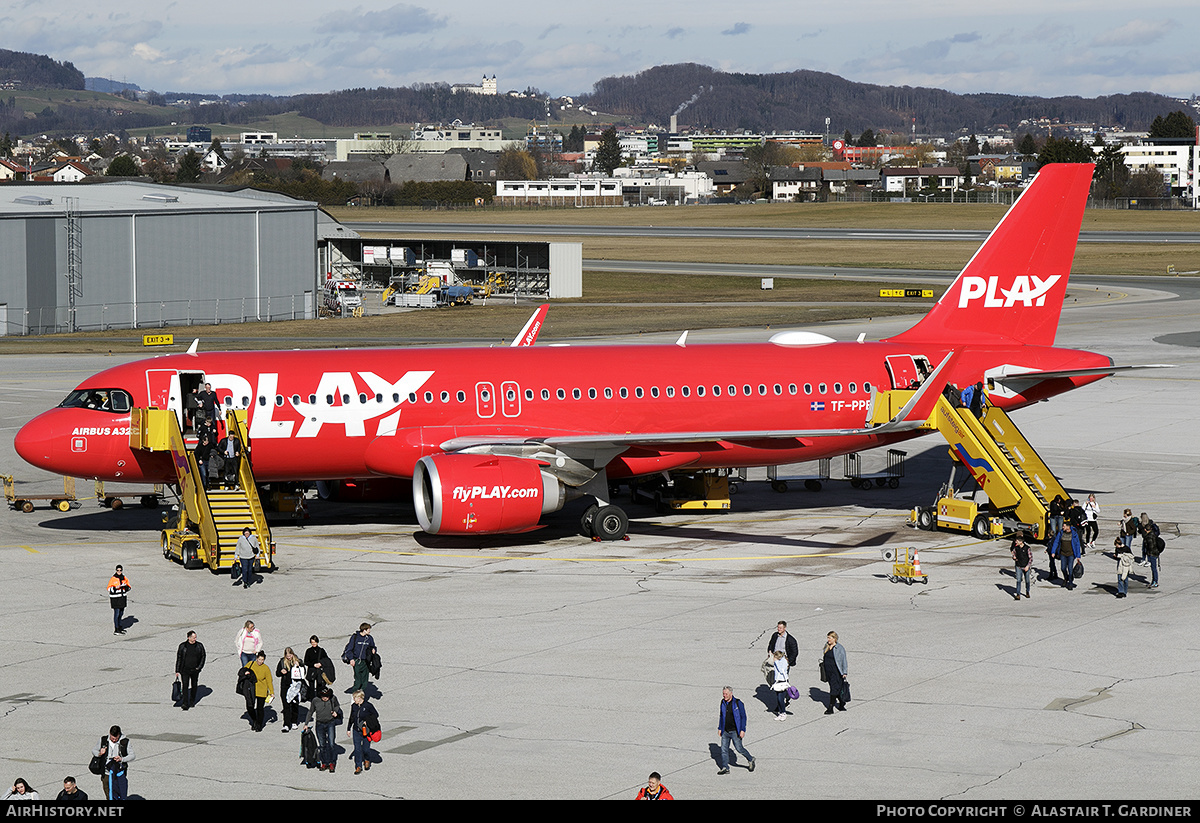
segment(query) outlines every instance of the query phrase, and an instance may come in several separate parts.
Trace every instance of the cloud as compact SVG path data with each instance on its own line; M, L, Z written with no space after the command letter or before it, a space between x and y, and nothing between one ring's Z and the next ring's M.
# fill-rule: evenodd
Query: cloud
M360 6L348 11L340 11L326 15L318 23L323 30L335 33L369 34L374 36L397 37L433 31L447 27L447 18L438 16L421 7L404 4L398 4L381 11L366 11Z
M669 39L675 39L680 36L684 34L684 29L680 27L673 27L668 29L665 36Z
M1170 19L1159 21L1132 20L1121 26L1098 35L1093 39L1093 45L1099 47L1117 47L1146 46L1161 39L1180 27L1178 23Z
M722 35L729 36L735 36L748 33L752 28L750 24L743 22L739 22L730 28L721 32Z

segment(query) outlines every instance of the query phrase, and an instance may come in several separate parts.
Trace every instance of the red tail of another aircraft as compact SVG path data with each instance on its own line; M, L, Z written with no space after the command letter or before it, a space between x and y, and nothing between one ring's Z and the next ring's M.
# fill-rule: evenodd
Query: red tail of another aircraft
M891 339L904 344L936 342L962 344L1013 343L1046 346L1053 345L1094 168L1092 164L1053 164L1043 168L934 307L915 327Z

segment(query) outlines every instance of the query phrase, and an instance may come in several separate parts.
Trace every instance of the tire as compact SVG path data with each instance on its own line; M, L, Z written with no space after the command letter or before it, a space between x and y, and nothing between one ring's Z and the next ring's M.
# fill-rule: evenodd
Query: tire
M18 504L21 511L25 513L32 513L34 510L34 504L30 501L18 501Z
M169 542L165 531L160 534L160 542L164 559L173 560L169 550Z
M818 492L822 490L822 485L820 481L813 479L809 479L804 482L806 490L813 492Z
M982 515L978 515L972 523L971 530L972 535L978 539L983 540L988 540L991 538L990 529L990 522L986 516Z
M594 536L603 541L610 541L619 540L627 536L629 520L626 514L621 508L611 505L599 507L592 521L592 529Z
M780 480L775 480L771 482L771 489L777 493L783 493L787 491L788 486L786 481Z
M888 482L888 478L875 478L875 485L880 488L883 488Z
M114 511L122 509L124 504L122 498L111 498L110 508Z
M896 489L900 487L900 482L898 478L890 478L887 482L888 487L891 489Z
M583 536L588 537L594 536L594 521L596 513L599 511L600 507L598 503L592 503L584 512L580 519L580 528Z
M927 531L932 531L935 527L935 520L932 509L922 507L918 508L916 522L919 529Z

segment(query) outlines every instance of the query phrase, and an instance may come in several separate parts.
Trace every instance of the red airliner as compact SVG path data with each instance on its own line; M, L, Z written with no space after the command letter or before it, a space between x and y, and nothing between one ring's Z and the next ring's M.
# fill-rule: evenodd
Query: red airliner
M537 528L540 518L577 496L595 497L583 523L596 538L624 538L629 519L609 498L609 482L672 470L789 464L887 445L927 432L919 429L947 382L962 386L988 380L990 402L1009 411L1090 383L1121 369L1101 354L1052 347L1094 167L1081 164L1045 166L930 312L908 331L880 342L840 342L809 332L783 332L764 344L644 345L195 353L171 355L114 367L85 380L60 405L29 422L16 436L15 449L28 463L56 473L114 481L174 482L170 455L129 449L130 408L172 408L182 418L182 398L200 383L211 383L224 407L248 408L254 475L261 482L410 478L420 526L430 534L519 533ZM916 385L921 388L890 421L873 427L866 422L876 392Z

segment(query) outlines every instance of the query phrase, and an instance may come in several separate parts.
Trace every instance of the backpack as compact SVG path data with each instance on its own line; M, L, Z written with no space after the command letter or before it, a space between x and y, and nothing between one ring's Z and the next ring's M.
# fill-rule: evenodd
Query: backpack
M318 745L314 732L310 729L306 729L301 733L300 748L300 760L306 768L313 768L319 764Z
M354 652L355 634L352 634L349 639L343 651L342 658L342 662L346 664L352 664L354 661Z
M1165 548L1165 540L1160 536L1156 536L1153 547L1152 552L1157 557Z
M252 697L255 693L257 678L254 672L245 666L239 670L238 675L236 690L238 694L244 697Z

